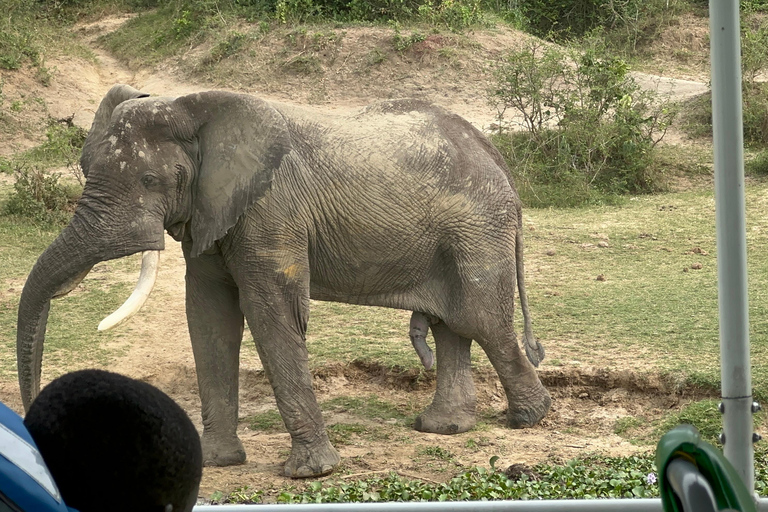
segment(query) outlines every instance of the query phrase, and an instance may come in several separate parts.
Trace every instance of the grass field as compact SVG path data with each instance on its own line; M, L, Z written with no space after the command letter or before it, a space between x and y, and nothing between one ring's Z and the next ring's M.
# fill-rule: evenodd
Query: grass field
M714 200L710 189L690 192L636 197L620 206L559 210L525 210L526 276L535 330L547 350L544 367L588 365L669 375L683 383L718 386L719 371ZM308 337L313 366L321 366L335 361L368 360L392 367L417 368L419 364L406 335L408 312L331 303L313 302ZM752 183L747 187L750 312L754 386L757 396L768 397L768 319L768 259L762 256L768 245L768 184ZM0 320L5 350L13 350L16 302L21 282L36 258L54 237L56 231L1 217L0 222L0 268L6 280ZM66 315L98 317L126 296L129 284L117 284L90 289L57 302L50 328L66 328ZM475 357L477 364L488 365L486 357ZM5 362L0 368L10 372L13 364Z

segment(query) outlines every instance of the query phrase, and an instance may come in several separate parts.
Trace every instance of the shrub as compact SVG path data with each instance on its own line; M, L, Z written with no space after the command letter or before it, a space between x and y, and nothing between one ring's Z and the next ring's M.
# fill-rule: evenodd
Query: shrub
M45 168L57 166L72 166L78 162L87 133L84 129L72 124L71 121L61 122L51 119L46 130L46 140L41 144L24 153L23 160L37 164Z
M443 25L452 31L458 32L484 21L480 0L443 0L434 4L432 0L428 0L418 7L418 14L427 22L436 25Z
M16 169L16 179L13 192L4 206L4 214L28 218L38 223L59 225L66 224L74 211L75 205L83 189L74 185L64 185L59 182L60 175L55 173L49 174L37 168L27 168L21 167Z
M503 130L505 117L511 110L518 118L524 133L501 133L494 138L509 163L512 175L525 202L537 206L572 206L593 202L612 202L621 194L654 192L662 187L661 178L653 164L653 148L662 139L676 112L668 102L660 100L655 94L641 90L631 77L626 63L607 53L606 48L594 43L584 51L564 50L534 42L522 50L507 55L494 71L495 80L488 97L498 110Z
M681 8L681 1L669 0L627 0L620 2L606 2L602 0L516 0L510 9L519 11L524 18L526 27L534 34L556 40L564 40L585 36L595 29L602 28L613 32L612 36L621 36L633 46L649 32L662 23L664 15L675 15Z
M750 175L755 176L762 176L760 177L768 176L768 151L763 150L753 157L745 162L745 172Z
M753 20L742 24L741 41L742 65L742 97L744 142L748 145L756 147L765 147L768 143L768 84L758 80L758 75L768 67L768 28L759 23L755 28L751 24ZM712 96L710 92L687 101L685 108L686 113L683 128L691 137L712 137ZM756 3L752 8L757 9Z

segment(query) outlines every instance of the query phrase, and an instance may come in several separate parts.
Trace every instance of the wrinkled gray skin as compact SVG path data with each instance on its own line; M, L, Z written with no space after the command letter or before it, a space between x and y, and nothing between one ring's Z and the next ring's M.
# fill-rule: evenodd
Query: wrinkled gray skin
M227 92L207 92L175 98L150 98L127 86L115 86L102 101L85 145L81 163L88 179L72 221L38 259L25 285L19 306L17 351L20 388L25 409L39 392L43 346L50 298L68 293L95 263L164 247L164 229L181 242L186 262L186 308L202 403L204 461L209 465L241 464L246 457L236 433L238 414L238 357L246 319L293 444L284 468L287 476L306 477L330 473L340 459L329 441L313 390L305 341L310 299L407 309L440 321L432 325L438 363L435 400L415 421L417 430L448 434L466 431L475 425L475 394L470 365L470 343L478 342L497 371L508 398L508 424L514 428L534 425L549 411L550 399L530 362L523 356L513 331L513 297L519 284L527 354L535 364L544 355L532 334L523 283L521 204L506 175L502 157L483 135L462 118L424 102L406 100L381 102L347 118L331 117ZM421 332L429 321L419 320Z
M410 325L409 334L412 344L424 367L428 370L432 368L434 360L433 352L427 344L426 339L429 327L439 322L439 319L430 316L419 312L413 312L410 321Z

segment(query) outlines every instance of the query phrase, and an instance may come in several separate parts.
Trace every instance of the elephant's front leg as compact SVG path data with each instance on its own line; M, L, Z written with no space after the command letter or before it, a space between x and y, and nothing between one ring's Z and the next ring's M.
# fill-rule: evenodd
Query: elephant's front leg
M202 409L203 430L202 441L204 464L210 466L226 466L243 463L246 457L243 447L236 433L238 417L239 352L243 334L244 318L239 306L239 293L232 277L226 269L221 254L203 254L195 258L189 258L189 244L183 243L187 263L186 286L186 313L196 366Z
M330 473L339 462L340 457L329 441L322 416L312 386L305 336L309 312L309 274L307 261L301 257L293 258L282 255L276 261L270 260L259 264L264 266L236 276L241 292L241 308L245 312L261 360L274 391L278 408L292 441L291 453L284 467L284 475L295 478L315 477Z

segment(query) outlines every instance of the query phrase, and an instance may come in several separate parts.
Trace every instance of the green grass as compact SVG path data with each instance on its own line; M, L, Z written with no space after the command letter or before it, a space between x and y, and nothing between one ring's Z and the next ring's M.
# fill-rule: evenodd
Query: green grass
M573 209L524 209L526 282L535 332L548 352L541 368L596 367L661 377L671 386L694 387L716 394L720 384L716 254L713 191L702 189L688 192L634 197L623 205ZM424 371L408 339L409 312L313 301L307 338L312 368L358 361L374 361L380 366L419 375ZM768 183L751 181L746 191L752 362L754 390L760 399L768 397L768 260L763 257L768 241ZM474 365L489 367L488 360L477 345L473 344ZM519 308L515 311L517 333L523 330ZM252 341L243 346L254 351Z
M338 447L344 445L355 444L356 440L360 440L364 442L367 440L378 441L387 440L392 437L391 433L385 428L355 423L335 423L326 427L331 444Z
M370 395L366 397L357 396L353 397L343 396L335 397L320 404L323 411L348 413L355 416L372 420L380 420L393 422L402 425L412 423L415 416L420 410L418 404L396 405L381 399L374 395Z
M248 423L250 429L267 433L272 433L287 432L279 412L275 409L249 416L245 421Z
M686 424L693 425L698 431L702 439L721 448L719 436L722 431L722 416L718 409L719 400L711 399L690 402L679 410L670 411L660 417L654 418L634 417L630 416L618 419L614 427L614 432L637 445L655 446L661 436L679 425ZM760 412L754 415L754 423L756 428L760 428L765 420L765 412Z
M155 65L167 57L174 55L190 45L190 40L194 39L199 43L198 39L206 30L217 26L219 19L206 13L193 12L183 8L178 2L170 2L157 9L141 13L122 25L118 29L99 38L99 42L118 58L135 67Z
M524 212L526 227L526 276L536 334L540 337L551 358L577 365L593 365L663 373L676 380L714 386L719 384L719 358L716 254L713 193L708 190L637 197L622 206L571 210L528 210ZM764 334L768 301L766 289L768 264L763 256L768 202L765 198L766 185L761 183L746 188L752 351L755 389L760 396L768 394L768 372L765 364L768 340Z

